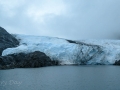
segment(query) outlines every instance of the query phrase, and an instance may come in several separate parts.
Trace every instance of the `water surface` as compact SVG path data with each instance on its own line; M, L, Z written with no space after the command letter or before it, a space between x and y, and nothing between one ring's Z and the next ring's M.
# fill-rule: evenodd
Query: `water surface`
M4 70L0 70L0 90L120 90L120 67L118 66L103 66L105 65L97 66L86 66L82 65L84 66L56 66L37 68L28 68L22 69L24 68L16 69Z

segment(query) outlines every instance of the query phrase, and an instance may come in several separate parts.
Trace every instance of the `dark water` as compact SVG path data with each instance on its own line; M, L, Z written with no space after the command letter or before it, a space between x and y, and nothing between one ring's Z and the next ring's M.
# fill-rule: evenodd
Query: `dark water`
M51 67L36 68L26 69L16 69L4 70L0 70L0 90L120 90L120 67L118 66L55 66Z

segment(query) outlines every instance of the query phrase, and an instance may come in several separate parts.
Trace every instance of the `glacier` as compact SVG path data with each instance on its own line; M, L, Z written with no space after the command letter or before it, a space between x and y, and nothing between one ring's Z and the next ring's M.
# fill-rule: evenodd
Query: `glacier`
M41 36L26 35L14 34L13 36L20 41L20 45L14 48L9 48L5 49L2 53L2 56L5 56L10 54L21 53L28 53L36 51L40 51L43 52L53 60L57 60L61 63L59 64L82 64L95 65L97 64L108 65L116 63L114 62L120 60L120 40L93 40L95 39L87 40L78 40L71 43L69 40L64 39L55 37Z

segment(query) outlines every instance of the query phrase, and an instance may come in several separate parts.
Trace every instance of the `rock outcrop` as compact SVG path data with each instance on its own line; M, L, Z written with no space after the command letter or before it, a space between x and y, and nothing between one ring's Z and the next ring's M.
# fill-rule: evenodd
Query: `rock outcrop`
M120 60L116 61L115 61L114 65L119 65L120 67Z
M19 46L19 41L6 31L4 28L0 27L0 57L1 55L3 50L7 48L16 47L18 44Z
M0 69L4 69L19 68L32 68L39 67L48 66L59 65L59 62L58 61L54 61L52 60L42 52L38 51L34 51L36 52L28 53L29 54L22 53L16 54L12 54L5 56L0 56Z

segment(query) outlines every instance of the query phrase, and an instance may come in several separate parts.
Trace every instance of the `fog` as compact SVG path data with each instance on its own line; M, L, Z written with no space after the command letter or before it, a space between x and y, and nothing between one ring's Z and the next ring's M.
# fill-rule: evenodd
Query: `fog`
M11 33L24 34L36 35L47 36L58 37L63 38L80 40L81 39L120 39L120 12L120 0L0 0L0 26L4 28L9 32Z

